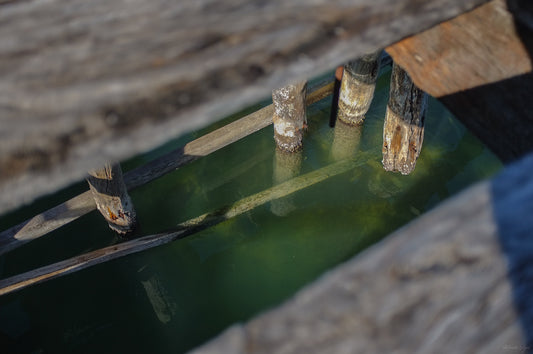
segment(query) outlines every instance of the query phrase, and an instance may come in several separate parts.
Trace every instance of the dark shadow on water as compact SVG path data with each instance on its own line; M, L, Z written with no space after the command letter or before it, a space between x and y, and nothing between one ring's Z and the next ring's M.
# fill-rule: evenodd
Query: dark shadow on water
M533 113L531 109L533 86L533 73L528 73L490 84L484 85L439 98L452 113L474 134L486 145L505 163L511 162L529 151L533 151Z
M533 177L531 173L533 169L533 153L506 169L502 173L492 180L491 187L494 217L497 225L500 244L508 262L508 274L512 287L512 293L516 311L522 325L526 344L527 352L533 352Z
M514 20L515 28L517 33L529 54L530 60L533 64L533 2L530 0L507 0L507 7L513 16Z
M511 282L514 305L522 326L526 342L523 352L533 352L533 175L533 154L529 154L506 169L491 181L494 218L497 225L500 244L508 262L508 276ZM505 161L511 161L533 149L533 113L531 106L533 87L533 76L531 72L495 83L474 88L463 93L447 96L441 99L449 107L455 106L459 110L469 107L470 111L454 112L476 135L481 136L483 141ZM533 63L533 2L529 0L506 0L508 8L513 15L516 31L529 55L529 59ZM471 119L472 116L483 117L483 119Z

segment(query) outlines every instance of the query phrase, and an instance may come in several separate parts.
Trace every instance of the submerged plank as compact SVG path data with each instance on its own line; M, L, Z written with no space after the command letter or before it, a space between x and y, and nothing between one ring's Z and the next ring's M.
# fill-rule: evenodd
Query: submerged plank
M61 276L95 265L171 242L193 234L201 230L237 216L266 203L289 195L332 177L348 171L367 162L369 155L362 153L355 159L346 159L312 172L302 175L240 200L231 205L210 213L205 214L179 224L177 229L171 232L147 236L97 250L76 257L5 279L0 280L0 295L2 295Z
M365 53L384 47L403 37L423 30L481 4L487 0L360 0L296 1L190 0L171 2L164 0L51 0L47 1L9 1L3 4L0 20L0 212L4 212L84 177L85 171L108 162L115 162L155 147L184 132L199 127L267 96L270 91L289 82L306 79Z
M407 71L418 87L441 100L460 120L505 162L511 161L533 149L533 101L529 98L533 88L533 19L533 11L521 0L494 0L470 12L416 35L403 40L387 48L387 52Z
M267 126L272 124L273 107L270 105L188 143L184 146L170 152L146 164L126 173L124 179L128 190L132 190L177 169L186 164L220 149L249 135ZM97 207L89 191L85 192L59 205L29 219L0 233L0 255L19 247L28 242L44 235L88 213ZM311 88L305 104L310 105L332 94L333 83L327 82L319 82Z

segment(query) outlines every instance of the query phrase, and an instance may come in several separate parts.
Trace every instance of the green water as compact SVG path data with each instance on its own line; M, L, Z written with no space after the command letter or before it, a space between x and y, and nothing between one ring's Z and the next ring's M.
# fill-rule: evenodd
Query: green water
M415 171L408 176L384 172L381 166L382 127L388 93L388 70L384 70L379 79L375 98L366 120L359 147L365 157L359 167L321 182L280 201L286 215L279 216L273 213L277 203L268 203L186 239L100 265L8 295L0 297L0 353L181 353L202 343L234 322L246 320L261 311L278 304L328 269L342 262L475 181L491 176L502 167L500 162L447 111L436 100L430 100L423 149ZM229 204L272 186L275 160L272 126L261 131L134 191L131 195L137 210L141 226L136 236L152 234L174 227L180 222ZM3 278L121 241L109 229L97 213L93 212L58 230L0 258L0 277ZM330 101L326 99L308 108L309 127L302 158L301 173L307 173L332 163L333 130L328 126ZM83 182L42 201L0 218L2 230L87 188ZM218 123L123 164L124 169L132 168L177 147L222 124Z

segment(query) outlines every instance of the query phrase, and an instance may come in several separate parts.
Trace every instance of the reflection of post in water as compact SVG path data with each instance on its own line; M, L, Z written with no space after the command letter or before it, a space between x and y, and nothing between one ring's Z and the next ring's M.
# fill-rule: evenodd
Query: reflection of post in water
M291 84L279 89L273 91L272 95L275 112L273 117L274 129L274 136L276 143L276 147L273 170L273 184L275 185L296 177L300 171L303 156L302 151L303 133L306 126L306 82L301 82L296 84ZM282 216L286 215L294 209L291 196L274 200L271 203L271 211L278 216Z
M424 132L424 120L427 103L427 94L416 87L406 72L394 62L393 64L390 88L390 94L385 119L383 135L383 165L386 171L398 171L405 175L410 173L415 169L417 157L419 156L422 145Z
M273 185L276 185L291 179L299 175L303 158L303 154L302 150L292 153L286 152L276 148L273 169ZM292 195L280 198L281 199L276 199L271 202L271 210L273 214L280 216L285 216L295 209Z
M143 288L156 316L161 323L165 324L171 321L173 316L177 313L177 306L175 301L166 288L164 279L162 280L160 275L146 268L148 266L144 265L138 272L142 278L140 282Z
M90 171L87 179L90 189L99 211L104 217L108 223L109 227L120 234L125 234L132 231L136 225L136 214L130 197L125 186L120 165L118 164L111 165L107 164L104 168Z
M336 123L334 130L334 136L331 151L331 155L334 161L338 161L344 159L353 157L359 148L363 125L350 125L339 119Z
M370 106L373 98L379 69L379 57L382 51L381 50L368 54L347 63L344 67L344 72L342 78L338 106L338 119L347 124L354 125L362 124Z

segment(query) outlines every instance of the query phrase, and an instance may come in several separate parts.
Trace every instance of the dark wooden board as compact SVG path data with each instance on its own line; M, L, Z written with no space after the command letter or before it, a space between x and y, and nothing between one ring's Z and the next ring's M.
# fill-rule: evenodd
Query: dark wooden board
M310 78L365 53L384 47L404 37L421 31L485 2L485 0L338 0L304 1L185 0L172 2L164 0L63 0L33 1L5 1L0 7L0 213L18 206L84 177L87 170L128 157L156 146L189 130L200 127L257 100L268 96L271 90L292 81Z

